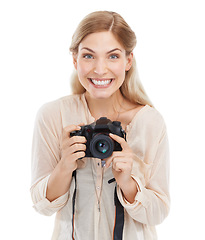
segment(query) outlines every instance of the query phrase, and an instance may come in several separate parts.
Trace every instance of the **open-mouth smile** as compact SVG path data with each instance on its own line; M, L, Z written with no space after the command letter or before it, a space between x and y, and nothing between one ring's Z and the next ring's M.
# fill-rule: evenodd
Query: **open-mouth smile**
M108 79L98 79L90 78L88 79L92 82L91 83L95 85L95 86L104 87L108 86L113 80L112 78Z

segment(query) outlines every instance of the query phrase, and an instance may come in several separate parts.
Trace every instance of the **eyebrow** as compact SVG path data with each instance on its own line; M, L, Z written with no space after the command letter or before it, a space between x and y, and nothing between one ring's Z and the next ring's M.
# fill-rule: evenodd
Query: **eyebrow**
M122 50L118 48L114 48L116 49L113 49L107 52L107 54L111 53L118 50L122 52ZM92 49L85 47L80 50L83 50L84 49L89 51L93 53L95 53Z

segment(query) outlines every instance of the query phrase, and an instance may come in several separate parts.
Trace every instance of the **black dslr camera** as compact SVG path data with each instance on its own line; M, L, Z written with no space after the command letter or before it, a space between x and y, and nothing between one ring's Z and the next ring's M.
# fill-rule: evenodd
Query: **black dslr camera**
M85 157L92 157L101 159L105 159L111 155L113 151L121 151L122 149L120 144L109 137L109 133L112 133L121 137L125 139L126 141L126 134L124 130L123 130L121 126L121 122L117 121L113 121L113 122L105 117L101 117L101 118L89 125L81 126L81 130L71 132L70 136L83 136L87 139L86 146Z

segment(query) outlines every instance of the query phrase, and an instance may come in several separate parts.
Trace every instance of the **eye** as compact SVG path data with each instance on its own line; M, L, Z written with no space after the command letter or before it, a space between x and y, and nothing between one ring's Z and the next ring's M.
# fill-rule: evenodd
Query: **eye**
M115 54L113 54L108 57L111 59L118 59L119 57L119 55Z
M88 59L93 59L93 56L90 54L85 54L84 53L83 58Z

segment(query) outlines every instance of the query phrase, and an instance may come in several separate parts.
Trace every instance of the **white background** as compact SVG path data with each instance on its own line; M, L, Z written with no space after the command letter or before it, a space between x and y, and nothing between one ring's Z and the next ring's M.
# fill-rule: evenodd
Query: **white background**
M33 1L27 0L5 0L0 3L0 109L1 168L0 175L1 226L0 239L50 239L53 227L54 217L41 216L33 210L29 192L30 184L30 157L33 127L36 113L40 106L46 102L59 98L70 93L69 80L73 68L69 47L72 35L79 21L90 12L98 10L111 10L120 13L136 33L138 41L135 54L142 83L155 106L163 115L167 125L169 135L171 158L171 208L170 215L161 225L157 227L159 240L188 239L205 239L204 227L205 201L204 193L205 177L204 137L205 131L204 95L205 69L205 43L204 28L205 18L203 1L177 0L168 1L164 0L130 1L132 0L116 1L112 0L94 1L37 0Z

